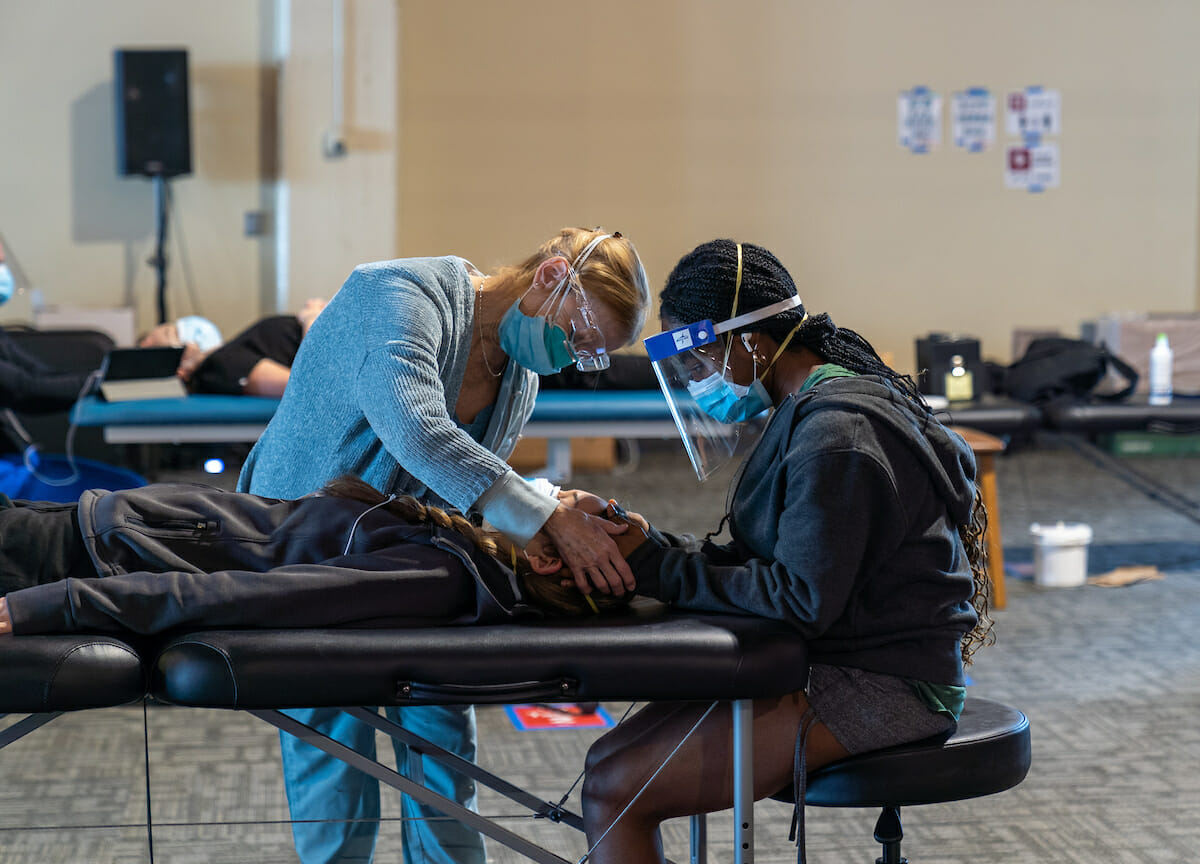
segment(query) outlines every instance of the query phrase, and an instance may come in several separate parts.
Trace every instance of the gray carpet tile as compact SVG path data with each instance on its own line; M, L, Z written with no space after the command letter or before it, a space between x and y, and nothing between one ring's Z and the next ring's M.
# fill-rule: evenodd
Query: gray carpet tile
M1200 844L1200 653L1195 634L1200 611L1200 558L1188 557L1200 526L1147 497L1069 448L1045 445L1008 453L997 464L1005 554L1019 565L1030 544L1030 521L1086 521L1096 532L1096 545L1124 549L1132 559L1169 543L1182 552L1164 568L1165 579L1121 588L1045 589L1012 573L1008 608L997 613L997 644L981 651L972 672L972 693L1017 704L1032 720L1034 762L1028 779L1013 790L983 799L906 809L904 854L915 864L945 864L981 859L1027 862L1183 862ZM67 714L0 752L0 860L6 864L130 864L147 861L143 710L135 706ZM275 731L247 714L151 706L148 715L156 862L294 862ZM576 477L575 484L614 496L669 530L713 530L725 507L725 480L699 486L676 450L642 447L635 468L611 475ZM501 708L479 709L480 762L556 802L577 778L588 744L599 733L590 731L516 732ZM808 809L808 853L813 864L866 864L880 853L871 838L874 811ZM575 862L584 851L583 836L566 827L524 816L525 811L482 788L479 808ZM757 861L778 864L796 860L787 837L791 811L780 803L756 804ZM1200 458L1138 459L1135 467L1181 490L1200 493ZM386 793L377 862L399 862L402 826L394 796ZM731 813L709 816L710 861L730 861ZM688 823L678 819L663 826L667 851L676 860L686 860ZM525 859L489 842L490 860L507 863ZM578 811L578 788L566 805ZM605 705L616 718L626 705Z

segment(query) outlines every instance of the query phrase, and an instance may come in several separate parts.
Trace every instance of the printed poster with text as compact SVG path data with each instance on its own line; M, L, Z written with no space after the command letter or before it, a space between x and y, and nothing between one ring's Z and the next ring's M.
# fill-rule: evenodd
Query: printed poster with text
M914 153L926 153L939 146L941 134L941 96L922 85L900 93L898 97L898 139L900 146Z
M985 88L974 87L963 91L954 91L952 101L952 133L955 146L973 153L987 150L994 142L996 130L996 111L995 98L992 93Z

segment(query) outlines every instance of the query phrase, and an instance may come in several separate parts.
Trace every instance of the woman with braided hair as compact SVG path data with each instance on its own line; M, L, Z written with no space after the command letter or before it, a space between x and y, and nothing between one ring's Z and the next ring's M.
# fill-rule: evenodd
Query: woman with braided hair
M629 595L598 594L588 601L575 586L547 576L561 572L562 563L553 547L545 543L528 555L500 533L478 529L459 513L425 505L411 496L385 496L358 478L344 477L327 484L321 492L295 500L273 499L190 484L155 484L127 491L87 490L76 504L0 500L0 635L80 632L155 633L185 626L297 628L353 624L482 623L542 615L576 615L625 604Z
M852 754L951 732L964 703L964 662L990 631L981 526L986 517L976 492L974 455L962 439L935 420L911 379L889 368L864 338L806 310L786 269L770 251L719 239L698 247L676 264L659 299L665 333L646 340L651 359L681 354L679 389L713 420L731 424L771 410L761 438L740 466L726 517L732 541L724 546L651 530L616 538L636 577L636 591L688 610L750 614L788 622L808 644L811 667L807 690L754 704L754 793L758 799L794 784L802 858L803 794L807 771ZM652 704L596 742L589 752L583 811L593 861L638 864L663 860L658 828L662 820L732 807L730 709L693 704ZM686 736L686 741L658 773L649 778ZM660 380L671 399L667 375L660 368Z

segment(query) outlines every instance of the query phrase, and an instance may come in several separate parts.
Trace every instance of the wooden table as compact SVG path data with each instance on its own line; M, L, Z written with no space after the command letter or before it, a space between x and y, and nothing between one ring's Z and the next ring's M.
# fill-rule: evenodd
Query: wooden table
M1006 607L1002 539L995 469L995 455L1004 451L1005 445L1001 438L966 426L951 426L950 428L962 437L971 448L975 456L978 470L977 479L983 502L988 514L988 523L985 537L988 557L988 572L992 585L991 607L999 609Z

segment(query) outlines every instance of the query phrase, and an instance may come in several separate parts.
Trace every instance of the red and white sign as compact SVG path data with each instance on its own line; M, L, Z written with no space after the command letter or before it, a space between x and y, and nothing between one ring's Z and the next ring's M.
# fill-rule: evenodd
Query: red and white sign
M1058 187L1060 179L1059 150L1056 143L1045 143L1034 146L1010 146L1006 149L1005 180L1007 188L1025 189L1035 192Z
M610 716L599 705L586 711L573 702L559 704L525 704L506 706L507 713L516 728L521 731L556 729L597 729L610 728L613 724Z

